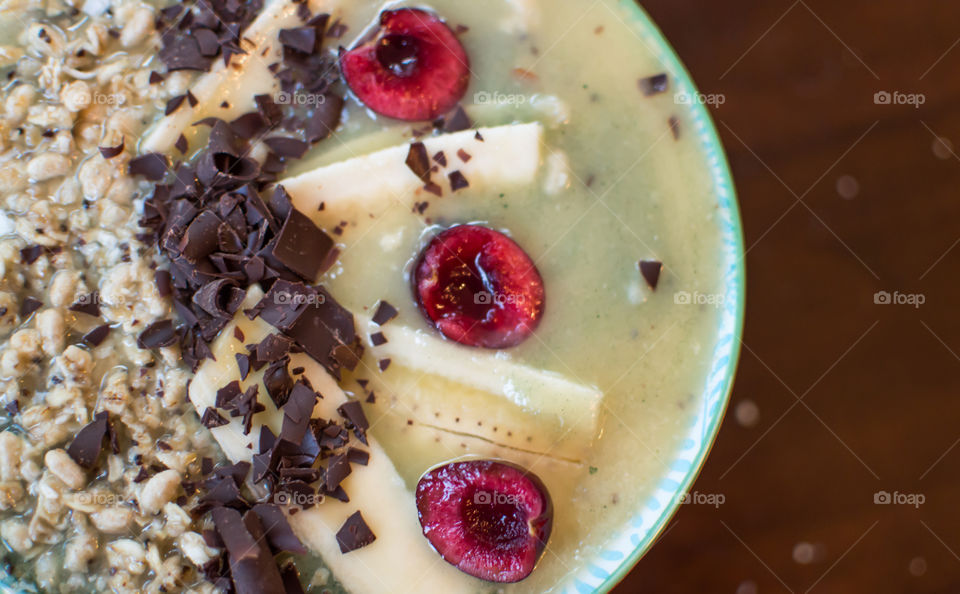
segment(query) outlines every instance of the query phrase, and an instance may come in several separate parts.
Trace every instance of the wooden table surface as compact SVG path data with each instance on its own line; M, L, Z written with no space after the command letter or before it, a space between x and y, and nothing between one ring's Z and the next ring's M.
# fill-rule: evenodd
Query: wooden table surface
M725 146L739 194L747 249L747 319L741 361L731 404L716 443L692 491L725 496L723 506L684 505L656 544L615 592L623 593L772 593L776 592L901 593L960 593L960 401L960 284L956 280L960 259L960 67L960 2L923 0L909 3L886 0L733 0L728 2L643 0L704 93L723 94L725 103L711 111ZM883 91L912 104L877 104L875 94ZM892 504L875 504L879 492L889 492ZM885 291L893 303L876 303L875 294Z

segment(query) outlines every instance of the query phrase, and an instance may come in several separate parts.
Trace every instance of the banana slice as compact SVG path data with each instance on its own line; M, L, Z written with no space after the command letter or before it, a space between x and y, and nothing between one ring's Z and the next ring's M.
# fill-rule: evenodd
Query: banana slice
M267 66L280 60L282 48L276 37L280 29L301 26L302 22L297 15L297 4L286 0L268 0L264 8L244 32L241 45L247 54L232 56L229 68L220 61L215 62L209 72L199 77L189 90L199 102L194 108L184 105L174 113L163 118L148 131L140 146L140 152L169 152L181 133L190 140L194 132L193 123L206 117L215 116L229 121L255 108L253 97L259 94L276 94L281 88ZM341 0L309 0L308 5L313 14L334 12L341 4ZM229 107L221 107L225 98L229 99Z
M375 439L369 437L369 466L356 466L342 484L350 496L350 502L345 503L329 498L321 504L292 516L291 526L302 541L321 557L338 581L352 594L388 592L476 592L483 588L482 582L460 572L440 558L421 534L414 498L383 449ZM233 322L226 327L211 347L216 361L207 360L200 366L190 386L189 397L199 413L214 405L217 390L232 381L240 379L234 355L245 350L244 344L257 343L276 330L260 319L250 320L239 312ZM258 447L259 426L266 424L276 433L282 424L282 416L268 397L259 400L267 409L255 415L252 432L244 436L239 419L231 419L228 425L210 429L231 461L249 460ZM314 417L339 418L335 408L347 401L345 394L323 368L303 353L291 356L290 367L305 367L304 375L323 396L314 410ZM372 544L346 554L340 552L335 535L348 516L359 509L377 538ZM256 304L264 293L257 287L251 287L240 311ZM250 374L241 384L243 388L262 381L262 372ZM236 339L234 333L236 326L244 334L243 342Z
M434 195L423 189L425 183L405 164L411 145L403 144L318 168L280 182L291 197L294 207L313 219L320 227L333 228L342 220L363 220L377 217L394 205L399 205L409 212L417 201L436 199ZM430 157L442 151L448 164L444 167L432 161L439 169L430 178L441 187L444 196L452 195L448 173L459 171L467 180L471 188L521 186L534 182L541 164L542 124L534 122L469 130L422 139ZM461 149L470 156L465 163L458 155Z
M558 374L531 367L512 361L508 353L483 351L462 346L398 324L389 324L382 328L373 323L369 317L356 315L358 326L372 356L378 359L391 359L391 364L419 372L411 377L401 374L390 375L390 367L384 375L388 388L400 400L410 399L408 408L418 411L413 418L451 431L466 432L515 449L533 451L577 462L594 439L598 430L600 401L603 395L599 389L574 382ZM470 397L449 399L445 397L445 387L436 377L460 386L458 390L470 390ZM376 347L370 340L370 335L381 331L388 341ZM472 425L467 428L464 418L471 418ZM460 409L468 403L471 411ZM390 389L390 382L396 382L394 389Z

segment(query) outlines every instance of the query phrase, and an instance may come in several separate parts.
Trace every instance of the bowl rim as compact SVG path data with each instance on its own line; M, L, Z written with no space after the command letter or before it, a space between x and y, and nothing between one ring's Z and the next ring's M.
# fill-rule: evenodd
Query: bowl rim
M732 177L722 144L713 121L702 101L688 101L683 106L697 124L700 148L711 171L713 187L711 197L717 200L727 226L721 230L726 243L724 265L728 267L724 297L728 300L728 314L732 315L732 329L725 352L721 353L720 345L714 350L711 377L719 370L719 376L712 380L719 398L702 430L700 444L682 478L671 483L674 492L666 494L666 501L645 533L609 572L596 566L575 572L572 585L563 591L606 593L619 583L652 547L679 508L681 495L686 494L698 475L716 439L729 402L741 349L746 297L745 253L741 218ZM673 48L638 0L618 0L632 19L624 24L634 29L672 76L680 91L696 97L697 87ZM602 579L599 584L591 585L598 578Z

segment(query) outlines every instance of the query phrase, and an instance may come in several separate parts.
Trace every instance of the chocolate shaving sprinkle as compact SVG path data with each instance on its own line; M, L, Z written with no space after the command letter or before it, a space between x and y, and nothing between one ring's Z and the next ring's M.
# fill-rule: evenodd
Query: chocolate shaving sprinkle
M338 531L336 535L337 540L341 553L345 554L368 545L375 541L376 537L364 520L359 510L349 517Z
M462 148L458 150L457 154L460 160L464 163L468 162L472 157L471 156L471 155Z
M425 183L429 183L430 179L430 160L425 145L421 142L415 142L410 145L407 157L405 162L408 168L419 178Z
M165 77L159 73L155 71L151 71L148 81L149 84L158 84L164 81Z
M448 178L453 192L469 187L469 183L463 174L458 170L449 173Z
M151 181L158 181L163 178L167 170L167 162L165 157L160 153L148 153L129 160L128 170L131 175L140 175Z
M673 137L677 141L680 137L680 122L678 118L674 116L671 116L668 121L671 131Z
M446 116L442 127L443 131L448 133L461 131L469 129L472 125L471 120L462 107L459 104L454 111Z
M370 455L367 451L351 447L347 451L347 458L352 463L364 466L368 464Z
M20 250L21 261L25 264L29 265L34 263L42 255L47 251L45 247L38 245L33 245Z
M275 136L275 137L266 138L263 142L273 151L282 158L294 158L299 159L305 154L309 146L306 142L290 137Z
M138 336L137 343L140 348L145 349L150 349L164 347L173 345L178 339L171 320L161 320L151 324Z
M182 104L186 99L186 95L177 95L170 99L167 103L165 108L164 115L169 115L175 112Z
M433 155L433 160L437 163L442 167L447 167L447 159L444 152L442 150Z
M99 292L94 292L89 294L81 296L77 301L68 307L68 310L85 314L96 317L100 317L99 296Z
M96 462L103 447L103 440L109 431L108 414L105 410L96 414L94 420L82 428L76 435L66 450L68 455L80 466L87 469L92 468Z
M31 296L27 296L21 303L20 310L20 317L25 319L42 307L43 303L37 299Z
M189 147L188 141L184 135L180 134L174 144L174 146L181 154L185 154Z
M646 282L651 289L656 289L662 268L662 262L653 260L641 260L638 264L641 273Z
M480 142L484 142L484 138L483 137L479 131L477 131L474 138L478 141Z
M167 270L156 270L154 275L155 277L155 282L158 292L161 297L168 297L173 294L173 291L171 281L171 273Z
M223 417L212 407L207 407L204 412L201 418L201 423L205 428L210 428L222 426L228 424L229 421Z
M305 26L296 28L279 30L279 41L284 46L296 50L305 54L309 54L313 52L315 47L317 36L316 30L312 27Z
M391 360L392 359L386 358L378 360L378 365L381 372L386 371L386 370L389 366L391 362Z
M92 347L99 346L105 340L108 335L110 330L110 326L106 324L97 327L82 336L82 341Z
M334 249L334 242L324 231L319 228L306 216L299 211L291 208L273 247L273 256L289 269L308 281L314 281L319 274L326 271L334 263L328 257Z
M639 87L644 96L650 96L665 92L668 88L669 84L668 76L665 72L648 77L639 79L638 84Z
M398 310L387 301L381 300L379 303L376 311L372 318L373 321L380 326L382 326L393 319L398 315Z
M257 504L252 508L254 513L259 517L265 530L267 540L273 549L298 554L307 554L306 548L292 530L287 521L286 517L278 506L273 504Z
M382 332L378 332L370 335L370 340L373 346L379 346L388 342L387 338L385 336Z
M98 147L98 149L104 159L110 159L115 157L119 155L123 152L125 144L125 139L121 139L120 144L114 147Z

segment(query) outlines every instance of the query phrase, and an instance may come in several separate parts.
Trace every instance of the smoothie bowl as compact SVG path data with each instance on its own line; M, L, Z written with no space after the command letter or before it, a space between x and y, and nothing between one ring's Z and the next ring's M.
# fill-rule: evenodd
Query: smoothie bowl
M719 427L736 364L743 307L742 243L732 183L700 95L656 29L633 2L435 1L428 4L302 0L184 2L26 0L0 4L0 73L4 81L0 127L0 399L0 534L9 589L56 592L588 592L609 590L646 550L684 497Z

